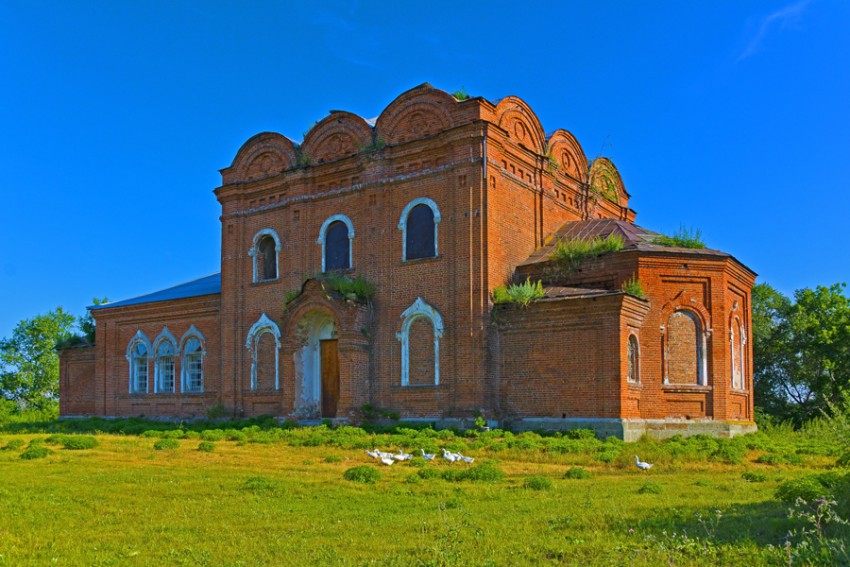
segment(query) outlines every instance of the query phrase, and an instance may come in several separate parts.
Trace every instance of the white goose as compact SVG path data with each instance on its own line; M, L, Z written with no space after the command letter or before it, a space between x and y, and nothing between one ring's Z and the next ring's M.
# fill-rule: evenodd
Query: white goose
M430 461L434 459L436 455L434 454L429 454L425 453L423 449L420 449L422 456L426 461Z
M393 455L391 457L397 461L405 461L410 460L412 459L412 455L407 453L404 453L401 449L397 454Z
M395 461L390 457L381 457L381 462L386 465L389 466L393 465Z
M443 458L451 463L458 461L460 457L457 454L450 452L443 448L442 451Z
M643 462L639 460L638 456L635 455L635 465L640 469L644 471L647 471L654 465L646 462Z
M376 450L365 450L366 454L374 459L379 459L380 457L379 452Z
M471 457L465 456L459 453L456 454L459 458L459 459L466 463L473 463L475 458Z

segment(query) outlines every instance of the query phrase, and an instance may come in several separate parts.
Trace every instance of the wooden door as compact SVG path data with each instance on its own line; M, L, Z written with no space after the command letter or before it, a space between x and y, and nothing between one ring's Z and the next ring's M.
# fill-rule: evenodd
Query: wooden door
M320 340L321 358L321 378L322 390L321 394L322 412L322 417L336 417L339 397L339 383L338 342L335 338L330 340Z

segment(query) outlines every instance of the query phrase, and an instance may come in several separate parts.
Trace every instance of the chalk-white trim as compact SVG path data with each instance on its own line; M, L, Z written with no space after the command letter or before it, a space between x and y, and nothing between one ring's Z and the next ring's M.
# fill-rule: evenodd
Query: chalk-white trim
M175 393L176 385L176 360L178 353L178 340L170 331L166 325L153 342L154 372L154 393ZM169 357L171 365L171 389L163 390L162 385L164 365ZM159 350L165 342L171 345L171 354L167 355L161 356Z
M189 329L183 335L180 340L181 376L181 393L202 393L204 390L204 365L206 357L206 341L204 335L192 324ZM190 389L190 378L189 374L190 368L190 362L187 357L196 355L200 355L200 389ZM201 351L198 353L186 353L186 346L190 339L195 339L200 343Z
M444 334L443 319L437 310L419 297L400 315L403 320L400 332L396 333L396 337L401 343L401 386L409 386L409 334L411 325L415 320L423 317L429 319L434 330L434 385L439 385L440 381L439 368L439 343Z
M271 333L275 340L275 390L279 390L279 350L281 346L280 339L280 331L278 325L264 313L252 326L248 333L246 343L246 347L250 350L252 355L251 374L251 389L256 390L257 386L258 347L260 337L266 333Z
M252 258L253 270L253 275L252 282L256 283L264 281L274 281L280 278L280 271L279 258L282 248L280 240L276 232L270 228L264 228L257 232L253 237L252 246L249 250L249 254ZM260 239L265 236L269 236L275 241L275 261L276 277L272 279L259 279L259 269L257 261L259 255L257 247Z
M413 200L407 204L403 210L397 227L402 231L402 250L403 254L402 261L407 261L407 252L406 248L407 242L406 236L407 230L407 221L410 213L414 207L420 204L428 206L432 210L434 217L434 257L439 256L438 233L438 226L441 221L441 216L438 205L432 199L425 197L421 197Z
M627 341L627 357L629 352L629 345L633 344L634 358L633 362L630 357L627 361L627 366L632 366L632 375L630 378L627 374L627 380L629 383L636 384L640 383L640 344L636 334L630 332Z
M139 329L129 342L126 352L126 358L129 364L129 385L128 392L131 394L143 394L147 393L149 388L148 381L149 374L148 369L152 351L151 343L145 334ZM133 388L138 381L138 369L133 356L133 351L137 344L141 344L145 347L146 351L144 366L145 372L145 385L144 390Z
M697 366L698 372L697 381L697 385L704 386L708 385L707 377L708 373L706 351L707 353L707 338L711 331L709 330L704 330L699 316L695 313L687 309L678 309L669 315L665 326L662 330L664 341L664 357L665 361L663 367L664 376L663 381L664 384L671 384L669 373L669 357L668 353L669 333L667 329L669 326L669 319L675 315L681 313L687 316L694 322L695 328L695 337L697 352Z
M325 243L326 233L330 225L336 221L341 221L347 226L348 230L349 252L349 269L353 267L353 241L355 234L353 223L346 215L340 214L335 214L325 220L320 229L319 236L317 243L321 246L322 258L321 270L324 274L326 270L326 250Z

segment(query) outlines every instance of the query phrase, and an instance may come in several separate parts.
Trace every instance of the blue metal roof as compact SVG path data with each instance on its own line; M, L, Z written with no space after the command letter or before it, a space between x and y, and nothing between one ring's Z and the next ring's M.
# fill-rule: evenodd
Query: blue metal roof
M220 294L221 290L221 273L214 274L183 283L177 285L169 288L133 298L87 307L91 310L149 303L215 294Z

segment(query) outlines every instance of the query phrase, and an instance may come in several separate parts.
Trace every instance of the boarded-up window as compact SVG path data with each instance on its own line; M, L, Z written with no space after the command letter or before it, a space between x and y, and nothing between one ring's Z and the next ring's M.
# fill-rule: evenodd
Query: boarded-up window
M672 314L668 320L666 348L667 362L667 379L668 383L691 384L699 384L700 351L699 342L699 323L694 315L685 311L679 311Z
M627 359L628 363L627 374L627 378L629 382L639 382L639 361L638 352L639 352L637 340L634 335L630 335L627 344Z
M732 387L736 389L743 389L744 385L743 374L744 376L744 346L745 342L743 327L737 316L733 321L730 331L731 360L732 364Z
M419 204L412 208L408 216L406 227L406 259L430 258L436 256L436 252L434 212L430 207L424 204Z
M265 280L273 280L277 278L277 255L275 241L271 236L263 236L259 241L257 247L257 255L258 253L257 263L260 270L260 279Z
M435 385L435 356L434 329L430 320L426 317L420 316L413 320L410 326L408 342L409 354L409 385Z
M351 267L350 256L350 245L348 232L348 228L344 222L340 221L334 221L328 226L325 238L325 271L346 270Z
M270 332L264 332L257 337L256 354L256 382L255 389L260 390L275 390L277 351L275 336Z

